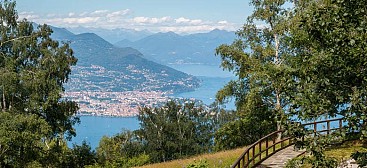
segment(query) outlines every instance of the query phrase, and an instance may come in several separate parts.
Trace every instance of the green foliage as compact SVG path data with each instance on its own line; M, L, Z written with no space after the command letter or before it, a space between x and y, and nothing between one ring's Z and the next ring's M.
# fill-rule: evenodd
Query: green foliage
M92 165L96 167L100 166L105 167L129 167L140 166L145 164L171 160L190 156L211 151L213 147L214 130L218 128L223 124L235 118L234 114L214 106L210 108L205 107L199 102L188 100L176 100L167 101L168 102L160 107L147 107L141 108L138 118L141 125L140 129L136 131L125 131L112 137L103 137L97 149L98 164Z
M194 161L194 163L191 163L186 166L186 168L208 168L209 166L208 162L205 160L202 160L198 161Z
M337 161L335 158L331 157L324 156L320 157L318 156L312 155L310 156L303 156L295 158L292 159L287 162L285 167L288 168L296 168L307 167L311 166L314 168L334 168L339 166ZM316 158L317 157L319 158Z
M286 0L253 0L249 3L254 6L254 11L247 19L247 21L241 29L236 32L238 38L230 45L225 44L220 46L216 49L217 54L221 56L222 60L221 66L225 69L234 72L239 79L230 82L222 89L217 94L217 101L224 102L230 98L235 98L237 110L240 119L230 123L217 132L217 138L219 145L218 149L226 149L248 144L272 131L282 129L282 125L287 119L286 113L290 104L290 90L292 90L294 85L292 78L293 69L288 62L289 53L287 47L288 29L287 18L289 14L285 7ZM265 25L260 27L259 23Z
M214 124L212 118L216 118L216 112L212 113L206 109L203 106L191 101L187 100L184 102L176 102L173 100L168 102L163 107L149 108L147 107L141 108L138 117L140 122L141 128L137 133L143 140L147 152L150 156L153 162L157 162L166 161L209 151L213 144L212 140Z
M289 68L286 61L287 55L284 45L283 38L285 38L286 26L284 20L285 10L283 5L286 1L264 0L260 1L256 0L251 2L255 9L252 15L248 17L247 22L237 33L238 39L230 45L222 45L217 48L216 53L222 57L222 67L227 70L232 71L238 76L238 80L232 81L224 88L218 92L217 99L222 102L229 97L235 97L238 110L242 106L247 106L252 104L244 104L247 96L253 94L260 94L264 101L268 103L267 107L273 109L276 114L281 115L283 110L287 103L285 94L288 88L288 80L291 79L289 73ZM257 27L256 22L263 22L267 25L263 28ZM246 103L252 103L248 101Z
M218 150L230 149L251 144L259 139L264 136L276 130L276 121L274 120L275 116L273 112L262 102L260 95L256 95L251 98L249 94L246 101L250 101L255 104L246 103L249 107L243 107L240 112L242 115L241 117L235 120L223 125L220 129L216 131L215 136L215 149Z
M97 153L98 161L99 165L106 167L130 167L139 166L149 163L150 159L148 155L144 154L142 142L139 140L134 132L125 131L112 137L108 137L104 136L100 141L100 143L97 149Z
M291 105L292 113L301 120L305 121L316 120L325 117L343 116L348 124L347 128L342 130L352 132L356 130L361 131L360 138L364 138L367 132L367 128L365 123L367 116L366 92L367 84L367 61L366 56L367 34L366 30L367 16L366 0L324 0L318 1L311 0L307 1L299 1L294 8L294 17L289 21L291 25L289 43L290 50L294 55L289 61L295 70L294 76L295 86L292 95L293 99ZM326 167L333 164L336 161L332 159L327 159L324 153L325 148L339 139L344 139L348 132L342 132L341 134L328 136L318 135L307 138L305 144L308 150L312 153L313 157L312 163L313 167Z
M295 157L297 158L293 158L289 160L288 160L285 166L285 168L301 168L304 163L304 157Z
M70 154L68 156L68 167L82 168L86 166L87 165L93 165L97 160L96 154L94 150L91 150L91 146L86 143L86 141L83 141L82 145L78 146L80 145L73 144L73 148L70 150Z
M367 152L361 152L357 151L353 153L352 153L351 157L356 161L360 168L361 167L366 166L367 164Z
M231 97L235 98L238 112L242 120L246 120L251 111L261 115L261 111L272 111L275 115L277 121L283 122L290 117L298 118L302 121L310 121L326 117L344 116L348 124L347 131L361 131L361 139L367 136L367 79L367 51L365 47L367 43L367 9L365 0L307 0L303 1L255 0L250 2L254 7L254 11L241 30L237 31L238 39L230 45L222 45L217 48L217 52L222 58L222 68L232 71L238 76L238 80L231 82L217 93L217 99L222 102ZM318 134L307 138L301 145L305 145L312 155L310 162L314 167L333 167L336 163L334 159L327 158L324 154L325 147L333 143L343 140L346 132L339 134L326 136ZM235 134L246 131L240 120L229 124L221 130L236 140ZM306 130L291 126L290 134L295 135L299 138L309 135ZM284 5L287 2L294 2L294 7L286 9ZM258 23L265 24L264 28L257 26ZM262 100L257 99L257 95Z
M50 27L46 25L40 25L35 29L32 23L25 20L18 21L18 17L15 7L15 2L10 0L5 0L0 2L0 16L1 20L0 27L0 116L0 163L1 167L44 167L58 165L66 161L67 157L62 154L68 153L68 149L63 147L64 136L69 139L76 133L72 126L80 120L74 116L78 108L77 103L67 100L61 98L64 89L63 84L67 82L71 70L71 66L76 64L77 60L73 55L73 52L68 43L60 43L50 38L52 31ZM56 162L51 164L51 159Z
M25 20L17 21L18 17L15 8L15 2L4 0L1 4L0 16L4 22L0 26L1 33L0 48L0 102L0 107L3 112L5 111L23 113L34 114L39 116L47 122L52 131L48 137L63 137L65 133L69 136L75 135L75 130L71 127L80 120L73 116L76 112L78 108L76 103L71 101L61 99L61 95L64 90L63 85L67 81L71 70L70 66L75 65L78 60L73 56L73 52L67 43L62 44L50 38L52 31L50 27L46 25L42 25L34 29L33 24Z
M330 143L332 138L330 136L324 137L326 136L322 136L318 135L320 136L314 136L316 137L311 139L307 141L306 142L306 146L307 150L311 152L312 158L311 156L308 160L308 162L312 164L312 167L317 168L330 168L337 167L338 163L336 159L331 157L327 157L324 152L327 145L332 144Z
M39 117L35 115L21 114L14 114L7 112L0 112L0 167L24 167L34 161L39 161L43 154L45 149L44 141L50 130L50 128L44 120Z
M324 0L310 3L305 6L301 6L294 20L294 29L292 29L292 43L296 56L294 60L298 67L297 72L297 77L299 82L298 93L294 99L299 111L299 117L306 119L313 119L323 115L335 116L337 114L347 117L350 124L355 125L359 125L356 118L364 120L365 112L365 104L366 86L366 66L367 60L365 57L367 51L365 49L367 34L365 30L367 9L364 1L355 0L349 1L340 0L336 1L332 0Z

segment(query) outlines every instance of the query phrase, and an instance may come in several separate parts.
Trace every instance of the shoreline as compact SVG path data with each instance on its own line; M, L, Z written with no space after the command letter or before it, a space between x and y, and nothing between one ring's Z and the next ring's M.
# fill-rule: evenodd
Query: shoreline
M114 118L135 118L138 116L136 115L108 115L101 113L103 114L92 114L82 113L78 113L74 115L78 117L83 116L92 116L99 117Z

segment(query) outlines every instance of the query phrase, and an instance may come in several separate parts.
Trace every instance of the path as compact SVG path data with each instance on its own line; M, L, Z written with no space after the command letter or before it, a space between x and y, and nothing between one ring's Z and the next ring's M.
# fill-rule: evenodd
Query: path
M298 151L294 151L294 145L293 145L277 152L267 159L260 164L262 165L258 167L273 168L282 168L286 166L287 161L298 156L304 152L304 150Z
M304 150L298 151L294 151L294 146L292 145L280 151L279 151L264 161L260 164L259 168L284 168L287 162L287 161L300 155L304 152ZM354 160L352 159L351 159L344 162L340 165L339 164L338 168L358 168L358 166Z

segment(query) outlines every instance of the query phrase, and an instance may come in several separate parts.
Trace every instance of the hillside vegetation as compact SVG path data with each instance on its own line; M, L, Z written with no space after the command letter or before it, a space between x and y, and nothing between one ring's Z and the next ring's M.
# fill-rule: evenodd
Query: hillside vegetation
M275 130L286 130L287 135L298 139L297 144L305 148L310 155L308 162L313 168L324 168L337 167L338 160L325 152L329 147L347 140L349 134L367 145L367 0L249 0L254 9L244 25L236 32L237 38L230 44L224 44L217 47L216 54L221 58L221 67L236 75L236 79L231 81L218 91L215 104L209 106L203 105L200 101L190 100L169 100L160 106L139 107L138 119L141 127L134 131L125 131L110 137L103 137L95 151L86 143L69 148L65 143L77 134L73 126L80 122L76 113L79 107L77 103L62 97L72 70L71 66L79 65L96 67L97 76L95 84L104 82L109 78L98 72L123 73L120 83L136 89L151 89L145 82L150 81L158 91L192 91L200 82L194 77L146 59L136 49L115 47L98 36L90 33L75 35L63 29L56 37L60 37L64 33L71 41L65 43L52 39L52 28L47 25L36 26L26 20L19 20L14 1L6 0L0 2L0 110L0 167L16 168L21 167L131 167L162 162L162 166L177 167L194 164L200 164L204 167L228 167L244 149L199 156L193 159L169 162L176 159L181 159L210 152L228 150L248 145ZM299 122L319 120L325 118L343 117L343 129L332 134L321 134L303 127ZM367 153L363 151L355 151L352 155L361 166L367 165ZM220 105L234 99L236 107L236 111L227 111ZM164 37L169 45L171 39L181 38L176 34L168 32ZM182 47L183 43L178 43L172 47ZM119 86L115 89L125 90L124 86ZM89 73L79 73L82 77ZM176 55L175 51L169 54Z
M186 166L190 164L196 163L202 161L207 162L208 167L213 168L227 168L234 163L243 152L246 148L247 147L241 147L243 148L238 148L236 149L218 152L217 153L205 154L184 159L175 160L167 162L161 163L152 164L139 167L140 168L174 168L179 167L181 168Z

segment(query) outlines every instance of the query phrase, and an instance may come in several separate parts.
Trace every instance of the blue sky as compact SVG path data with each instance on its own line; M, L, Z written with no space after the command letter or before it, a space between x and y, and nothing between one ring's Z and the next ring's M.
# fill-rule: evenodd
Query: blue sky
M192 33L209 31L215 28L229 30L238 30L244 22L247 16L251 13L252 9L249 4L249 0L17 0L17 8L20 18L26 18L31 21L39 23L46 23L54 26L65 27L75 27L79 26L104 28L108 29L119 28L125 28L129 29L142 30L146 29L155 32L161 32L172 31L180 33Z

